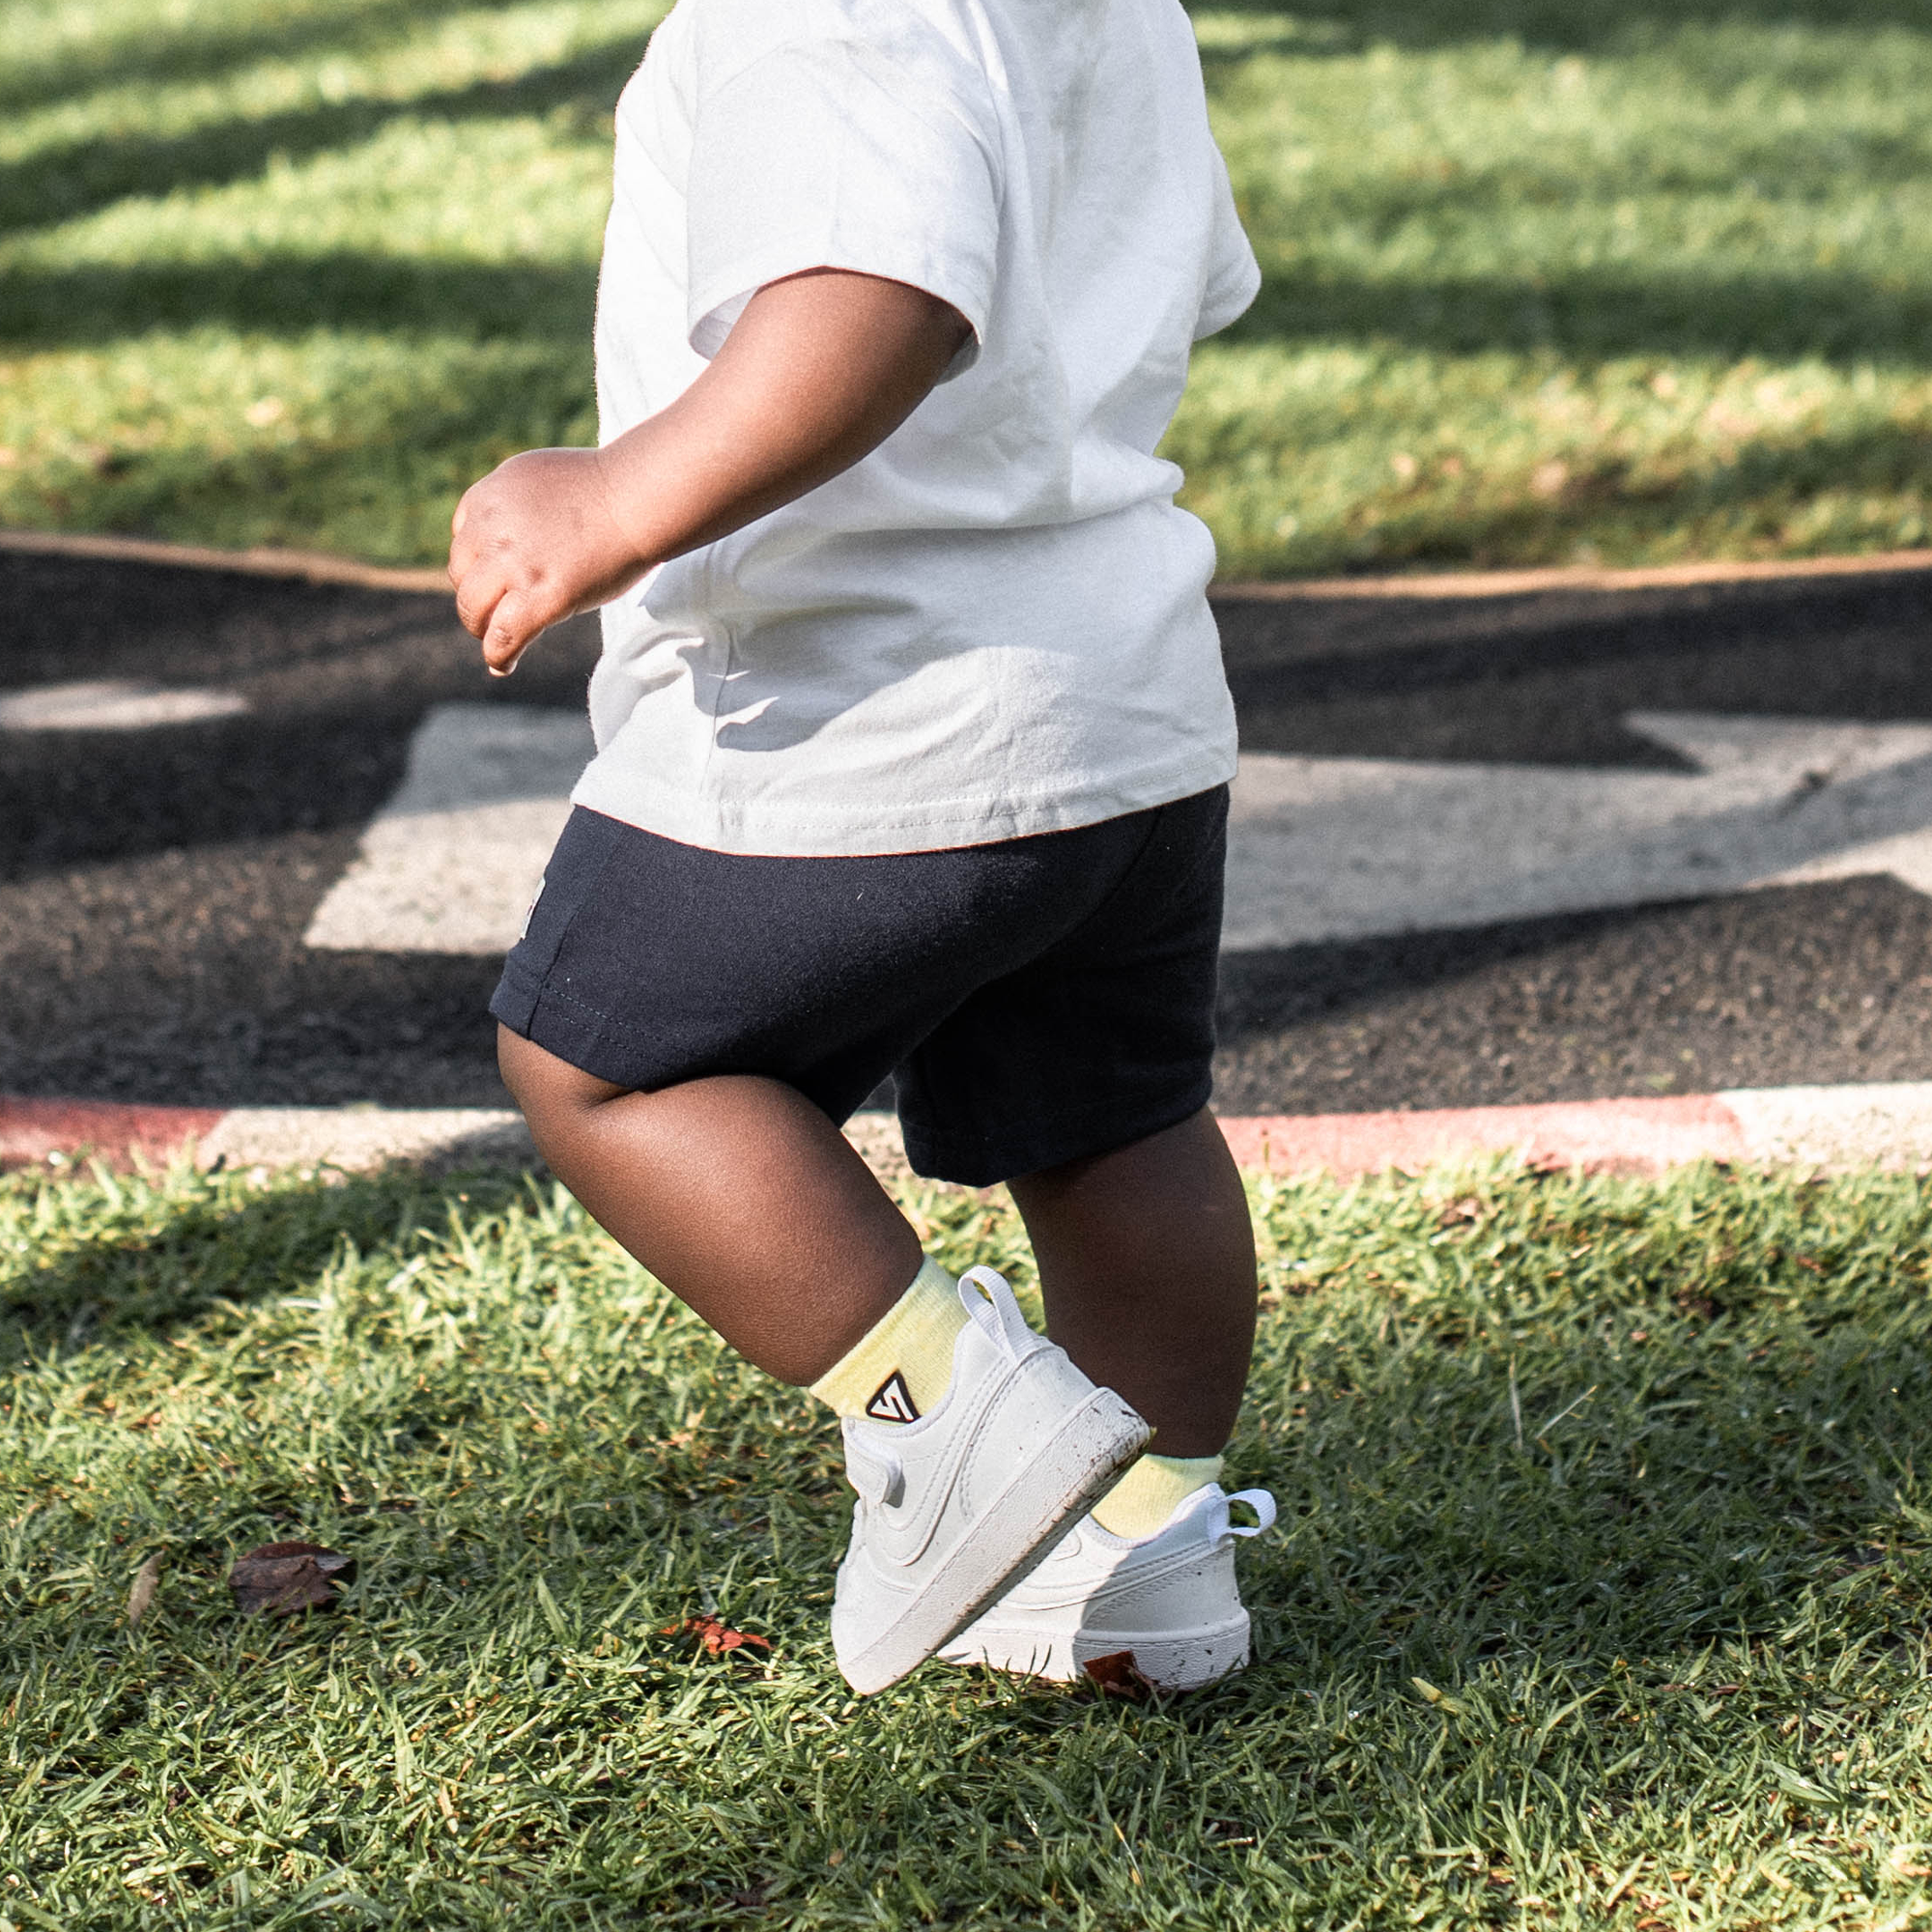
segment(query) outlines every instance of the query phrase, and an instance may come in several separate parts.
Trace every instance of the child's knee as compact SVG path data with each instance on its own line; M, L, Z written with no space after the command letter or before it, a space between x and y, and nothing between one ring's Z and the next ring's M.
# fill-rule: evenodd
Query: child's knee
M583 1071L500 1024L497 1038L498 1065L502 1080L534 1130L540 1131L543 1122L561 1122L623 1094L627 1090Z

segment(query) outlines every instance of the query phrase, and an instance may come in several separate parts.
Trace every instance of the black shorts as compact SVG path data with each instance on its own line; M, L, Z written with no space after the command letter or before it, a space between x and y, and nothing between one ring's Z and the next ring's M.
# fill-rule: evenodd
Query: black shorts
M509 955L490 1010L503 1025L582 1070L623 1088L650 1091L705 1075L750 1072L789 1083L840 1123L892 1073L910 1163L921 1174L980 1186L1129 1144L1189 1117L1208 1100L1228 799L1226 787L1082 828L976 846L884 856L803 858L733 855L678 843L580 807L563 831L523 938Z

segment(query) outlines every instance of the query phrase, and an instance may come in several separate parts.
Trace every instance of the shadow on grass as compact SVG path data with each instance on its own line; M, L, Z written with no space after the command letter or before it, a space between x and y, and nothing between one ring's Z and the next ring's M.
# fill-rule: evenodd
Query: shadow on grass
M1194 0L1190 13L1226 13L1282 21L1283 50L1354 52L1378 43L1420 49L1440 48L1473 41L1512 40L1530 46L1563 52L1622 52L1662 40L1688 26L1853 32L1889 28L1932 34L1932 7L1923 0L1687 0L1683 6L1662 7L1627 4L1591 9L1557 0L1431 0L1418 6L1400 0L1330 0L1317 12L1287 8L1275 0Z
M355 251L316 254L270 253L210 264L154 264L11 270L0 302L0 339L19 347L65 348L99 346L159 329L217 325L278 334L332 327L444 336L467 340L524 339L566 344L586 358L596 269L519 263L497 265Z
M1205 0L1193 10L1279 20L1279 36L1224 53L1210 49L1208 63L1236 62L1253 51L1356 51L1375 43L1434 48L1476 40L1516 39L1533 46L1566 50L1618 50L1662 37L1688 24L1862 31L1890 26L1932 33L1932 9L1922 0L1698 0L1668 10L1634 5L1589 11L1554 0L1523 7L1507 0L1435 0L1429 5L1395 5L1386 0L1342 0L1316 13L1283 8L1276 0ZM58 62L0 78L0 106L28 110L133 79L151 84L213 78L252 59L286 59L315 50L389 44L396 37L393 0L360 0L304 19L210 27L171 23L166 38L113 39L63 48ZM410 27L451 14L516 11L524 0L424 0L407 10Z
M1474 163L1439 153L1414 155L1397 166L1365 153L1313 177L1265 171L1247 162L1247 150L1236 148L1236 176L1250 224L1264 237L1327 233L1336 227L1382 234L1414 222L1450 234L1510 233L1531 209L1560 210L1573 229L1593 220L1613 234L1618 211L1636 197L1709 198L1804 214L1842 204L1848 179L1872 187L1905 187L1924 182L1929 167L1923 146L1911 135L1854 125L1799 132L1766 123L1726 129L1720 146L1685 143L1661 151L1630 136L1607 150L1590 144L1585 133L1552 135L1542 149L1511 153L1500 160ZM1599 137L1615 140L1618 130L1613 117Z
M1888 1638L1918 1646L1928 1583L1918 1472L1932 1457L1932 1365L1924 1350L1927 1203L1912 1180L1883 1182L1877 1211L1857 1190L1706 1174L1649 1187L1555 1179L1539 1213L1528 1183L1458 1201L1433 1243L1466 1255L1425 1273L1357 1271L1362 1293L1324 1321L1277 1321L1247 1425L1273 1451L1267 1470L1304 1529L1280 1565L1272 1630L1283 1654L1347 1670L1464 1671L1482 1657L1516 1652L1607 1671L1613 1661L1680 1652L1723 1638L1771 1639L1812 1600L1894 1548L1903 1553L1896 1604L1880 1618Z
M1487 1657L1519 1651L1592 1667L1776 1630L1818 1588L1869 1564L1869 1540L1920 1541L1917 1470L1932 1466L1932 1312L1925 1294L1932 1203L1914 1181L1798 1183L1701 1170L1657 1184L1526 1178L1474 1182L1444 1210L1435 1182L1384 1184L1365 1198L1309 1186L1284 1236L1313 1256L1276 1264L1234 1471L1275 1488L1293 1533L1242 1554L1281 1662L1371 1677L1387 1665L1453 1676ZM342 1247L404 1252L412 1231L487 1218L521 1196L522 1179L502 1172L440 1179L394 1171L327 1184L295 1184L100 1211L88 1234L21 1271L5 1293L6 1352L16 1366L187 1329L215 1306L306 1291ZM1251 1703L1295 1692L1266 1670L1230 1695ZM1908 1592L1897 1638L1919 1641L1924 1577Z
M643 51L642 38L628 34L557 65L534 70L517 77L395 99L362 99L220 122L177 135L91 136L67 146L47 148L0 170L0 233L71 221L131 195L154 199L173 191L252 179L273 158L295 161L367 141L399 119L446 124L541 115L575 107L585 117L585 131L602 127Z
M267 1190L208 1188L176 1200L130 1187L124 1211L104 1210L89 1232L71 1241L48 1238L44 1255L13 1279L0 1298L0 1351L12 1365L54 1361L80 1349L113 1351L118 1338L164 1336L191 1325L217 1304L247 1305L263 1297L303 1293L347 1242L368 1251L406 1240L412 1226L447 1226L447 1207L458 1193L479 1202L506 1202L518 1192L519 1180L507 1173L447 1180L401 1167L379 1174Z
M1833 361L1886 356L1917 363L1932 341L1932 295L1919 286L1888 286L1866 275L1818 270L1727 274L1648 269L1634 263L1625 268L1574 268L1492 277L1343 278L1318 270L1271 275L1255 306L1221 340L1292 343L1333 338L1388 343L1454 355L1555 349L1584 358L1645 355L1737 356L1750 354L1819 356Z
M1627 270L1576 270L1540 277L1363 279L1287 273L1271 276L1254 309L1220 339L1227 346L1346 340L1454 355L1555 352L1586 360L1636 355L1812 355L1840 363L1875 358L1917 360L1932 339L1932 294L1859 276L1819 271L1731 275L1648 271L1634 266ZM522 338L576 344L587 331L595 286L594 268L519 262L495 264L340 250L314 254L276 250L214 262L22 266L10 270L0 300L0 338L25 349L98 346L156 329L214 324L282 335L298 328L338 327L436 333L469 340Z
M329 264L288 264L291 284L278 295L239 267L214 277L237 300L230 306L280 331L289 325L288 293L316 306L294 325L298 332L338 311L371 324L370 342L291 341L298 364L308 355L335 392L312 437L283 430L260 437L237 419L253 391L243 386L155 446L133 432L129 446L87 445L13 475L11 520L31 527L103 529L226 545L269 543L404 563L442 563L452 510L464 488L518 449L595 440L589 333L594 273L455 269L448 276L356 257L369 278L332 280ZM172 316L187 327L213 304L189 277ZM384 323L384 288L403 304ZM111 420L94 433L112 438L127 432ZM142 333L137 312L125 318L128 334ZM99 287L130 291L109 274Z
M169 21L165 38L155 34L151 20L138 35L97 36L62 46L57 61L32 65L0 78L0 107L32 110L128 81L154 85L211 79L259 58L283 61L322 49L348 51L393 44L399 40L395 0L338 0L307 17L202 24L193 19ZM516 11L526 0L410 0L406 31L416 32L428 21L454 14Z

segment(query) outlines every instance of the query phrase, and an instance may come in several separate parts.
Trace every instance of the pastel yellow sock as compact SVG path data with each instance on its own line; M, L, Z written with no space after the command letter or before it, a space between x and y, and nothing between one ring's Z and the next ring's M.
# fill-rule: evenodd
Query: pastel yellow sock
M955 1278L928 1258L899 1300L810 1391L840 1415L902 1424L917 1420L940 1402L951 1382L955 1340L968 1320Z
M1092 1511L1094 1520L1112 1534L1132 1541L1151 1536L1166 1525L1180 1502L1205 1485L1218 1481L1222 1468L1221 1456L1187 1459L1145 1453Z

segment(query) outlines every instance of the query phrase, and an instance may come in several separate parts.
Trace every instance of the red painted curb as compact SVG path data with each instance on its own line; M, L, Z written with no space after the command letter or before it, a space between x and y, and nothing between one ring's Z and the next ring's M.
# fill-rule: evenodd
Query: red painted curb
M1322 1171L1347 1179L1392 1168L1419 1169L1436 1160L1489 1153L1512 1153L1529 1164L1607 1172L1652 1173L1702 1158L1742 1158L1747 1151L1744 1127L1733 1110L1715 1094L1428 1111L1301 1117L1231 1117L1219 1122L1238 1163L1273 1172Z
M209 1133L224 1117L226 1110L0 1096L0 1169L47 1160L50 1155L89 1151L111 1166L127 1166L135 1155L162 1162L173 1156L188 1139Z
M1221 1117L1219 1123L1239 1164L1275 1173L1322 1171L1347 1179L1393 1168L1418 1170L1439 1160L1491 1154L1511 1154L1531 1165L1652 1174L1696 1159L1750 1157L1746 1129L1733 1109L1716 1094L1445 1110L1315 1116ZM83 1152L123 1168L136 1155L165 1162L192 1139L207 1138L226 1117L227 1110L0 1096L0 1169Z

